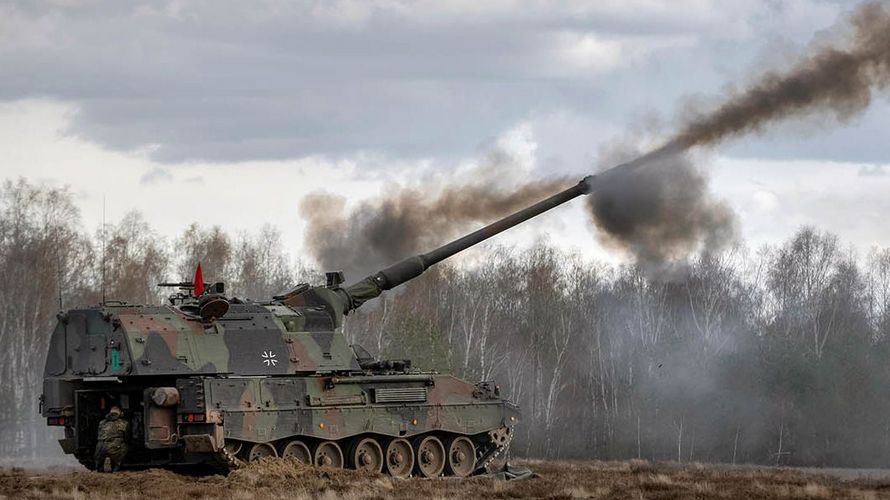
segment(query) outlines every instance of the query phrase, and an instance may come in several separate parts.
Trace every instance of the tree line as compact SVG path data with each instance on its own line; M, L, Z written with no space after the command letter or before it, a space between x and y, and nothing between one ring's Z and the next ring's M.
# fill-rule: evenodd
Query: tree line
M641 459L822 466L884 467L890 457L890 396L890 250L875 248L860 256L833 235L806 226L782 243L753 251L740 245L719 254L697 255L672 279L652 278L633 265L612 266L586 261L542 243L522 252L490 245L482 264L470 266L441 265L350 315L343 330L349 339L382 358L411 358L418 367L448 372L470 380L495 380L524 414L512 447L513 455L548 458ZM44 357L55 314L62 308L98 303L103 298L156 304L164 299L156 282L191 278L194 264L200 260L207 280L225 280L232 295L261 300L303 281L321 282L321 274L288 255L275 228L267 225L252 233L232 235L217 227L191 226L176 238L163 239L135 212L91 234L83 230L70 191L8 181L0 188L0 309L0 457L59 453L37 412Z

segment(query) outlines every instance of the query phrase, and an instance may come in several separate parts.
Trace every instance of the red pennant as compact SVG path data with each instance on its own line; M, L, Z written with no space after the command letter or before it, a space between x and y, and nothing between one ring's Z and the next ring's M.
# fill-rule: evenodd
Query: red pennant
M199 296L204 293L204 288L203 275L201 265L199 261L196 269L194 278L193 282L194 286L194 295Z

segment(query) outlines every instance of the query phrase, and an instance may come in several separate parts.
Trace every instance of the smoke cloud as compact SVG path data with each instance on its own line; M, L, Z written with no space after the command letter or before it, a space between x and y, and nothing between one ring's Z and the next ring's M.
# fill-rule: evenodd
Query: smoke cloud
M637 158L599 173L592 181L588 206L602 243L629 252L638 264L653 277L664 277L683 267L687 257L698 252L716 252L735 241L737 226L732 210L709 193L707 175L693 164L690 148L714 145L729 138L761 131L773 121L809 115L828 115L843 122L868 107L874 93L890 84L890 10L876 1L859 6L842 25L843 42L830 46L815 44L785 72L769 72L743 89L729 94L711 110L686 110L687 122L661 147L643 155L626 149L618 156L605 155L604 160ZM330 269L344 267L356 277L417 252L439 245L476 225L489 222L543 198L570 184L562 180L533 182L513 192L500 189L490 176L488 181L452 185L437 192L429 187L410 189L394 186L387 197L363 203L351 213L346 213L344 199L328 194L311 195L302 204L302 213L308 222L307 246L319 262Z
M510 186L501 188L486 179L450 185L437 192L428 187L414 188L392 185L384 191L391 194L381 198L363 202L353 210L347 212L343 196L326 193L315 193L308 196L301 203L301 213L308 224L305 243L318 262L326 269L343 269L350 280L361 278L410 255L429 250L459 236L469 228L484 224L534 203L571 184L568 180L559 179L529 183L517 188Z
M800 115L829 112L842 121L850 118L865 109L870 103L875 91L885 88L890 82L890 9L878 2L869 2L857 8L850 16L844 26L847 40L842 46L814 46L785 73L768 73L740 93L732 95L713 111L708 113L698 113L671 141L689 147L697 145L710 145L735 135L760 131L772 121Z
M636 167L628 166L611 170L594 179L588 205L601 242L608 246L629 252L647 275L654 278L668 279L683 271L688 256L700 252L717 252L736 239L737 233L736 216L728 205L712 197L708 189L708 178L694 164L690 155L680 151L651 156Z
M814 46L784 73L769 72L740 92L730 94L715 109L708 111L688 111L693 117L663 147L604 172L593 180L588 205L603 242L630 252L645 271L659 273L678 268L693 251L716 251L732 242L736 234L735 218L728 206L712 198L707 188L709 179L693 165L688 150L696 146L711 146L729 138L760 131L772 122L799 116L828 114L841 121L851 118L869 105L875 92L890 84L890 11L880 3L870 2L857 8L844 24L845 42L839 46Z

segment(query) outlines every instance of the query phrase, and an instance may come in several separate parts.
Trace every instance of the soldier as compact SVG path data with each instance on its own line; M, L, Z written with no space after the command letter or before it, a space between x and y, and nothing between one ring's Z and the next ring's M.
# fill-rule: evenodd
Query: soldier
M126 439L128 428L128 422L122 417L121 410L117 405L111 407L106 418L101 421L98 428L98 436L95 455L96 469L103 472L105 471L105 459L109 458L111 462L111 470L113 472L118 470L127 452L127 446Z

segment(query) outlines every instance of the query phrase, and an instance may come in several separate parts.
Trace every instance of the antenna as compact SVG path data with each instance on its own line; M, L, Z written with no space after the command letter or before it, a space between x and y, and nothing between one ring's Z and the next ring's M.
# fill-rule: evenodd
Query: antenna
M105 305L106 301L106 257L107 251L106 218L105 220L106 212L106 201L105 196L103 193L102 214L102 225L101 229L102 241L102 260L101 264L102 270L101 286L102 298L102 305Z

